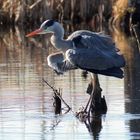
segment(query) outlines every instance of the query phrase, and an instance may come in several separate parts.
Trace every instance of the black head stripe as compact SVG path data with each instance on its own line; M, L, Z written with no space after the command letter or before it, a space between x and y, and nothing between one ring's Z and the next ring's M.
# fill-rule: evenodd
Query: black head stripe
M54 24L54 20L49 20L45 23L45 27L46 25L48 27L53 25Z
M53 20L48 20L44 22L41 26L41 27L45 28L49 27L53 25L55 21Z

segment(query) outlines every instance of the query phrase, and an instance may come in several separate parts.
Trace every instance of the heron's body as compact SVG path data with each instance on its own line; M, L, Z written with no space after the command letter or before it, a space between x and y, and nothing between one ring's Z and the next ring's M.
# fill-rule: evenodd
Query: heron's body
M37 34L52 33L51 42L55 48L56 48L61 51L61 52L54 54L49 55L48 58L48 65L53 68L53 69L59 73L62 73L68 70L78 68L89 71L96 74L100 74L108 76L112 76L120 78L124 77L123 76L123 71L120 69L125 65L125 61L122 55L119 54L119 50L117 49L116 48L114 43L110 37L106 35L100 33L96 33L85 30L83 30L77 31L71 34L67 39L63 39L64 35L64 31L63 27L59 23L52 20L47 20L41 25L40 29L36 30L36 31L29 34L26 36L31 36L35 34Z

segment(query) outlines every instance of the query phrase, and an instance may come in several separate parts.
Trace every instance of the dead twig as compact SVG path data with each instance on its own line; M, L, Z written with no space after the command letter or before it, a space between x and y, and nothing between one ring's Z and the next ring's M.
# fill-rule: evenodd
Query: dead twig
M56 89L47 82L46 80L42 79L42 81L46 83L54 92L54 94L60 98L63 103L67 106L68 110L68 111L72 109L71 108L64 100L60 94L57 89Z

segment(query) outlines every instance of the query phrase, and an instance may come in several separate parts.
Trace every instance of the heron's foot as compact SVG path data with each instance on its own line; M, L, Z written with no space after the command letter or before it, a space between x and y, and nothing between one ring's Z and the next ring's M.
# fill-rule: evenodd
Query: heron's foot
M95 104L94 106L94 102L95 102L93 97L94 93L93 92L90 96L90 97L85 107L80 108L78 112L76 112L76 116L80 121L85 122L90 116L92 109L93 107L94 109Z
M89 115L88 112L86 112L85 108L82 108L80 111L76 112L75 116L82 122L85 122L87 119Z

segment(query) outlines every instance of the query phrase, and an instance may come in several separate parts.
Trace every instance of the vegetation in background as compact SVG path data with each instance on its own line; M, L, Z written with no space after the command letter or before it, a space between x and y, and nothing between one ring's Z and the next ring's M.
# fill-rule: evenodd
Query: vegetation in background
M41 22L48 18L58 19L60 21L64 21L68 23L70 22L75 23L83 22L81 21L88 22L93 21L93 24L98 23L98 25L103 23L113 17L112 19L113 19L111 23L115 24L119 24L123 21L124 21L126 15L131 18L132 12L133 14L135 10L139 9L137 2L138 0L105 0L107 1L101 0L1 0L0 3L0 24L7 25L15 24L22 25L29 25L31 24L32 26Z
M114 25L116 23L120 23L120 22L122 19L122 17L123 19L127 11L128 5L128 0L118 0L114 3L113 8L113 13L112 11L114 19L113 18Z
M0 18L1 24L18 23L22 23L26 21L27 23L30 22L40 22L44 19L49 18L53 18L61 20L66 20L76 22L83 21L87 21L95 17L98 18L99 18L103 15L103 17L108 18L111 14L111 9L112 5L110 4L110 0L105 1L101 0L75 0L27 0L1 0L0 6L1 4L0 11Z

